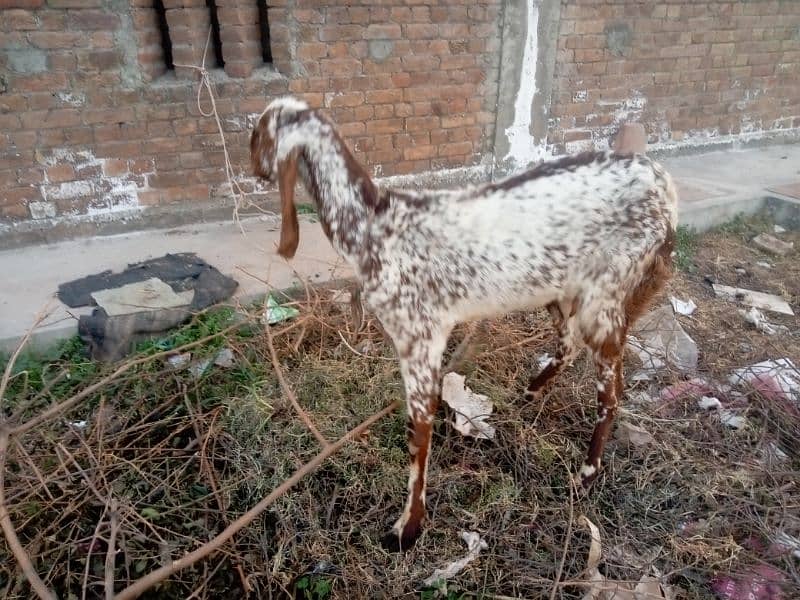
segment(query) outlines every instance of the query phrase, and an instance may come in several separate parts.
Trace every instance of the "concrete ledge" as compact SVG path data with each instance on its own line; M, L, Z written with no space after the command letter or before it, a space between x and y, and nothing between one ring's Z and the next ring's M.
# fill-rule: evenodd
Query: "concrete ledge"
M31 220L8 224L0 224L0 251L42 244L50 244L81 238L118 235L141 231L146 231L228 221L232 221L233 206L229 198L223 201L197 202L138 208L125 211L51 219ZM379 185L387 187L399 187L415 189L428 188L434 189L487 182L491 175L491 168L484 163L475 166L374 179ZM257 208L239 211L240 219L257 217L265 213L280 214L280 204L277 189L267 193L264 201L257 203ZM297 202L302 203L312 202L305 192L298 187Z
M702 142L694 142L690 144L683 144L679 142L663 144L653 144L648 146L647 154L658 160L666 158L692 156L716 152L733 151L791 145L800 143L800 129L791 129L789 130L778 130L738 136L727 136L716 138L709 138Z

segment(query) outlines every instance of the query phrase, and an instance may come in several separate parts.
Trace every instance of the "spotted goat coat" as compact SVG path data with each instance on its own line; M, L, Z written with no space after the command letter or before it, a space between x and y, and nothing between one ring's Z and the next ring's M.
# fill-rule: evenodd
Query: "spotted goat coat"
M646 156L587 153L551 161L499 182L451 191L404 191L378 188L342 141L333 123L323 114L288 96L270 102L250 137L254 174L279 183L282 202L281 237L278 252L287 259L294 256L298 243L298 226L293 197L297 174L316 203L322 226L335 249L355 269L365 306L374 313L394 343L406 391L409 420L410 473L406 508L384 540L386 547L405 549L417 539L425 513L425 489L432 425L440 397L442 358L449 335L457 323L545 306L551 314L559 340L555 356L528 385L525 397L538 398L552 379L586 346L593 354L597 372L598 416L586 460L578 475L587 487L599 472L602 452L623 390L622 359L627 330L670 276L677 214L677 195L669 174Z

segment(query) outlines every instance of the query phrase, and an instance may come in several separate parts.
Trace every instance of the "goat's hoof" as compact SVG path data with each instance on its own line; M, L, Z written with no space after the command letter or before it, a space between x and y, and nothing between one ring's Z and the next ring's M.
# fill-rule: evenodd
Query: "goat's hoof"
M541 400L543 396L543 392L540 390L535 390L527 389L524 393L524 402L537 402Z
M398 535L397 531L391 530L381 537L381 546L389 552L404 552L412 548L416 542L419 536L418 532L412 534L404 532L402 535Z
M584 464L575 478L576 486L587 495L588 491L599 474L600 469L596 465Z

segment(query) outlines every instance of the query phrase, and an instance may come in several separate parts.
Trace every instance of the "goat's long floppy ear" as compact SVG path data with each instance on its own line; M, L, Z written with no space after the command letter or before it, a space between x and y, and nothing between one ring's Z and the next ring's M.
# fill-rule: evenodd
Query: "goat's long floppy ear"
M281 200L281 207L282 219L278 252L283 257L290 260L295 254L299 241L299 227L296 208L294 202L294 191L297 178L297 162L298 158L296 153L292 153L278 163L278 181Z

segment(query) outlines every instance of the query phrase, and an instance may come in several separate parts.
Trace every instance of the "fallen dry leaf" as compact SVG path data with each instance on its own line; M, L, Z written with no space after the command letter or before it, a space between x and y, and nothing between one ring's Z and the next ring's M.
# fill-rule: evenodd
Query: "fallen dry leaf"
M601 539L598 528L586 516L581 516L581 522L589 528L591 537L590 548L587 560L588 582L588 590L582 600L674 600L675 594L669 586L662 584L658 578L644 574L635 586L629 584L608 579L600 573L598 567L600 563L602 551Z

